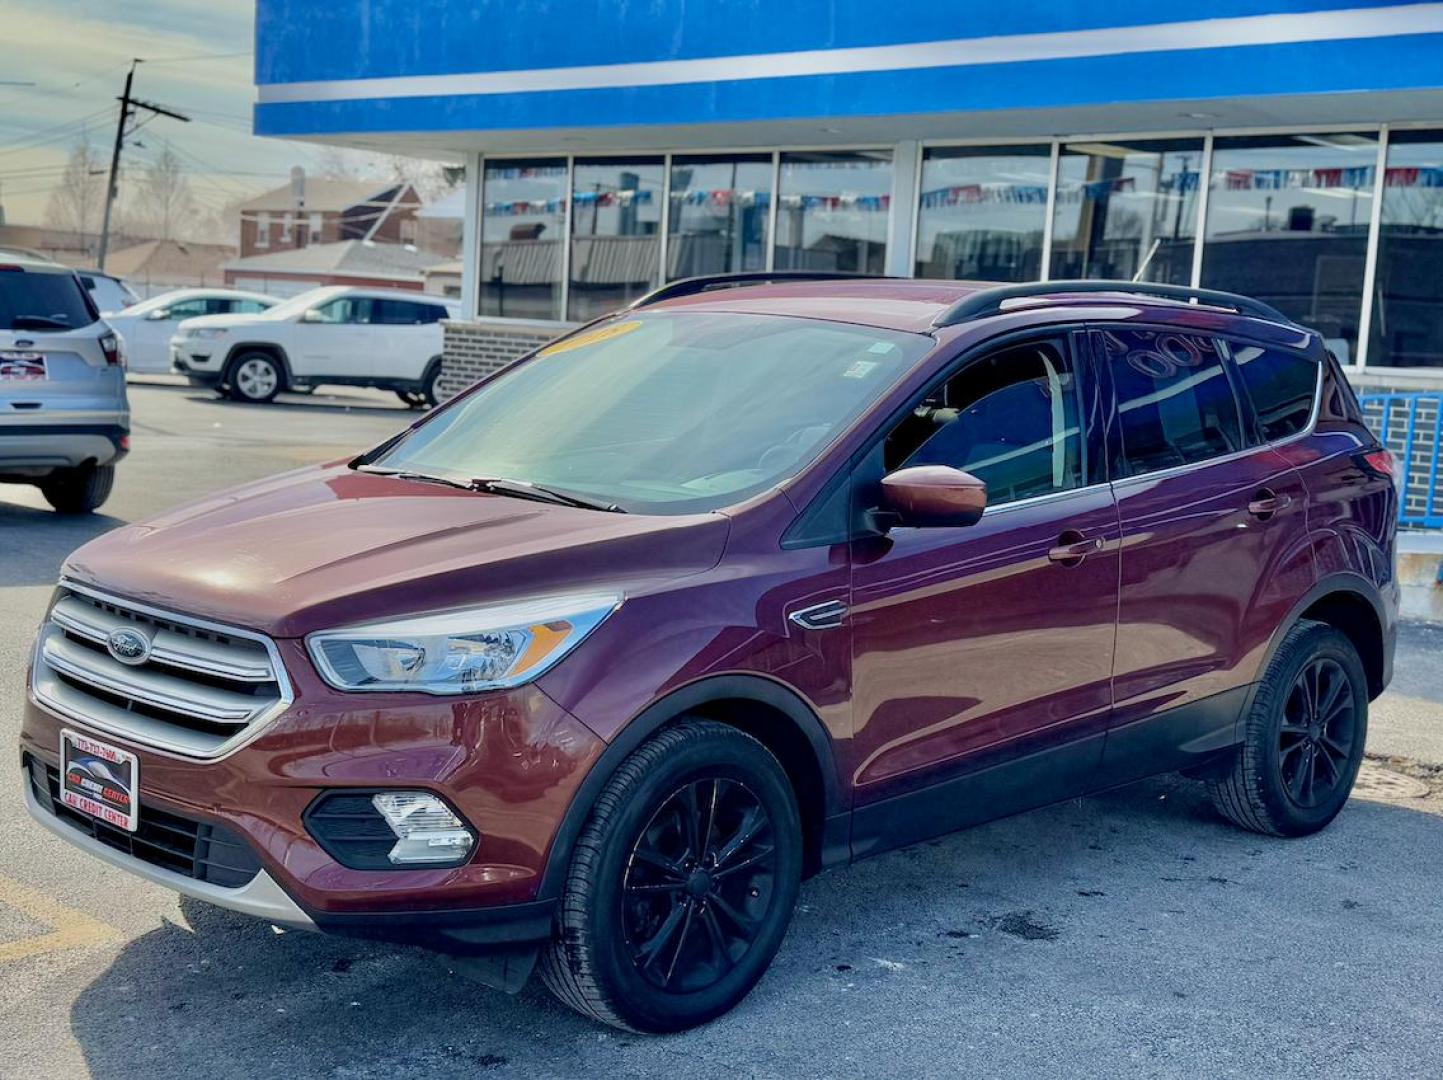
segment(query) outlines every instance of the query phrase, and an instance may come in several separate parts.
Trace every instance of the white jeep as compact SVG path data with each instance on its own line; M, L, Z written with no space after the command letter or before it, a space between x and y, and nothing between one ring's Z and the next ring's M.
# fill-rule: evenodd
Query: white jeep
M418 292L334 286L315 289L291 298L260 314L203 316L182 321L170 343L173 368L195 384L209 386L239 402L265 403L284 390L308 390L322 383L392 389L408 406L435 405L443 342L441 320L455 316L454 307L443 298Z

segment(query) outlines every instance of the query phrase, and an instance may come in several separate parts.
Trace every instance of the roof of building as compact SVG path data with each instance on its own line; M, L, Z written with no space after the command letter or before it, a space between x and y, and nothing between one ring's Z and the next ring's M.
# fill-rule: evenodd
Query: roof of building
M310 274L335 274L403 279L419 281L424 270L444 260L441 256L402 245L351 240L312 245L233 260L224 265L225 270L299 275Z
M107 272L128 279L158 283L190 284L218 275L222 264L237 253L232 245L181 242L173 240L152 240L113 251L107 258Z
M389 203L398 185L396 181L380 180L316 179L307 178L304 185L304 212L339 212L354 206L371 202ZM267 192L240 205L241 212L284 212L297 210L296 198L292 187L288 184ZM420 201L412 190L407 201Z

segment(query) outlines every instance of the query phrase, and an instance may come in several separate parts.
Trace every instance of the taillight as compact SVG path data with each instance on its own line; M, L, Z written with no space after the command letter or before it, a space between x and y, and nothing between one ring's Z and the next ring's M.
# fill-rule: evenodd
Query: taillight
M1379 474L1391 477L1395 484L1401 483L1401 465L1391 452L1385 448L1379 448L1372 451L1366 452L1363 456L1369 467Z
M106 360L107 365L125 367L125 358L120 339L114 332L103 335L99 340L100 345Z

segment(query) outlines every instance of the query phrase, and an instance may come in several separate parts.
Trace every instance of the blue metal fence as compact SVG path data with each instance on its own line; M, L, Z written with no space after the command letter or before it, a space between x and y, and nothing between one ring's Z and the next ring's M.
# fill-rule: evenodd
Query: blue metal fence
M1413 527L1443 528L1443 485L1439 481L1440 446L1443 442L1443 392L1414 393L1375 393L1359 395L1367 421L1383 443L1394 455L1401 467L1399 523Z

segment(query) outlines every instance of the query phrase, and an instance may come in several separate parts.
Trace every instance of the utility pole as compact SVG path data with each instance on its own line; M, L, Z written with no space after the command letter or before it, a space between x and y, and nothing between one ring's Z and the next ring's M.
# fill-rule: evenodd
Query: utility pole
M137 65L145 61L139 58L133 58L126 78L122 95L119 99L121 106L109 170L103 219L97 259L97 269L104 270L109 245L110 231L114 203L117 197L120 161L129 122L139 108L156 115L163 115L185 122L191 122L189 117L154 104L132 98L133 81Z

